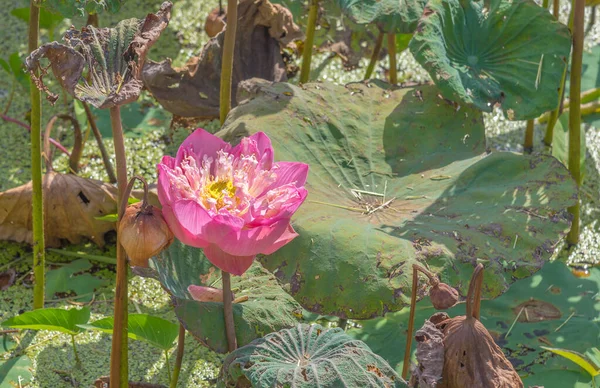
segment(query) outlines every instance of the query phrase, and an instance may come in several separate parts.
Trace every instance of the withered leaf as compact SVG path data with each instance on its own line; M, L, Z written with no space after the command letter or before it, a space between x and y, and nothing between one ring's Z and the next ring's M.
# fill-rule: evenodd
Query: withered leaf
M0 291L2 291L6 290L11 286L13 285L16 277L16 271L12 268L11 268L6 271L0 273Z
M97 28L90 26L77 30L73 27L67 31L64 37L65 44L53 42L44 45L32 52L26 60L26 66L38 88L48 94L48 100L53 104L59 97L52 93L42 81L47 70L40 64L41 58L47 58L54 75L64 89L78 99L99 108L108 108L125 104L137 99L143 86L140 73L145 61L147 52L167 26L170 19L172 3L164 2L157 14L148 14L144 20L132 19L123 20L113 28ZM40 70L40 76L36 77L35 70ZM84 78L89 70L89 79Z
M421 388L435 388L442 377L444 362L444 346L443 342L444 336L442 332L434 326L435 324L427 320L421 329L417 330L415 337L417 344L417 349L416 353L419 364L413 367L412 374L411 385Z
M74 175L66 175L50 171L43 176L43 186L45 206L45 217L44 222L46 243L46 247L59 247L64 240L77 245L83 238L88 238L100 246L104 246L104 233L115 229L115 223L97 220L96 217L117 212L117 190L114 186L100 181L82 178ZM30 182L24 185L0 193L0 240L10 240L20 242L32 243L32 186Z
M238 22L234 57L232 89L232 107L237 105L236 95L239 82L255 77L278 82L287 80L286 67L280 49L303 37L301 29L293 22L291 12L279 4L272 4L267 0L241 0L238 5ZM164 108L175 115L187 117L198 117L204 119L219 118L219 98L222 48L225 34L221 32L206 44L198 57L192 57L183 68L173 68L170 59L159 63L148 61L144 67L142 74L144 84Z

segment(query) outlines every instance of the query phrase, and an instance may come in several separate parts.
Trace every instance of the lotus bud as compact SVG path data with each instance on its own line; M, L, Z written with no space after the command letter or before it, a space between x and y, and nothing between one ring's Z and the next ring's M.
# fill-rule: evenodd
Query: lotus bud
M431 301L433 305L436 310L445 310L450 308L454 306L458 301L458 291L446 284L438 281L433 284L430 289L429 294Z
M159 253L166 248L172 243L174 236L164 220L161 210L157 207L140 202L138 202L127 207L123 216L119 224L118 232L120 235L120 241L126 252L132 266L148 267L148 260Z

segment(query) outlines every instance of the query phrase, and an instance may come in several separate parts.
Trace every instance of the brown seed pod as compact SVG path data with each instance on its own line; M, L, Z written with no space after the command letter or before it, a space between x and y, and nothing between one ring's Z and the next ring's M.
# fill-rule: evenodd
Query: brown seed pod
M459 294L457 290L444 283L438 281L431 286L429 293L430 298L433 305L436 310L445 310L450 308L454 306L458 301Z
M121 243L125 250L132 266L148 267L148 260L166 248L172 243L174 236L164 220L161 210L154 206L145 204L145 202L139 202L127 207L119 225L118 231Z
M226 14L223 10L217 7L211 11L207 17L205 23L205 31L210 38L215 36L224 29L226 24L224 20L226 16Z
M467 299L466 315L444 320L436 325L443 332L445 353L442 380L436 387L443 388L457 388L470 387L493 388L522 388L523 384L519 376L479 319L481 292L483 277L483 267L480 263L474 271L469 288Z

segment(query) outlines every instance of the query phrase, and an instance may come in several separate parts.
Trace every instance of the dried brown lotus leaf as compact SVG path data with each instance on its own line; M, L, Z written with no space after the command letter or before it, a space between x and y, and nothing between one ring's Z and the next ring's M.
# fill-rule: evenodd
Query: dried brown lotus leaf
M239 104L236 97L239 82L255 77L278 82L287 80L286 67L281 52L282 48L292 44L295 40L302 39L303 35L300 29L293 21L290 11L278 4L272 4L267 0L241 0L238 5L238 23L236 32L235 57L232 73L232 106ZM219 33L204 46L198 57L192 57L183 68L172 67L170 58L160 63L149 61L145 64L142 74L144 84L163 107L170 112L178 116L211 119L219 117L219 105L221 62L224 33Z
M104 246L104 234L115 229L115 223L97 220L96 217L117 213L117 190L114 186L100 181L82 178L74 175L66 175L51 171L43 176L43 186L45 206L45 235L47 247L59 247L64 240L77 245L84 238L90 239L100 246ZM0 240L10 240L20 242L32 243L32 186L30 182L24 185L0 193Z
M157 14L148 14L144 20L132 19L123 20L113 28L97 28L90 26L78 30L72 27L64 35L64 44L53 42L45 44L30 54L25 63L37 87L48 94L48 100L53 104L59 97L52 93L42 81L47 71L40 61L44 58L48 59L54 76L65 90L78 99L99 108L105 109L126 104L137 99L143 87L140 74L145 62L147 52L167 26L170 19L172 3L164 2ZM89 72L89 79L84 78ZM35 73L39 69L39 76Z

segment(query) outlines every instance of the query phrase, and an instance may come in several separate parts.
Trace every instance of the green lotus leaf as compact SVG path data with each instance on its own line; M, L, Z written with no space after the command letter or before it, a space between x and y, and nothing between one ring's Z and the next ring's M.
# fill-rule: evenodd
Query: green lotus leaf
M344 14L346 14L350 19L359 24L368 24L375 23L383 32L411 33L416 29L417 23L423 12L426 2L423 0L337 0L339 6Z
M211 286L221 288L221 277L220 270L211 264L200 249L187 246L176 240L169 248L151 260L151 269L138 274L157 278L165 289L172 297L177 317L187 330L203 344L220 353L226 353L228 348L224 327L223 304L214 302L200 302L193 299L188 291L190 285ZM255 263L242 277L232 276L232 290L237 298L248 296L247 300L234 304L233 309L238 345L242 346L269 333L282 329L295 326L302 315L302 307L280 287L275 277L266 270L259 263Z
M481 111L468 107L458 108L438 96L439 92L433 85L402 89L377 81L339 86L324 84L310 84L299 87L283 83L259 87L253 99L232 110L219 136L231 142L258 131L264 131L271 138L277 160L306 162L311 166L307 182L308 198L291 220L299 236L270 256L258 257L262 264L279 278L303 307L318 313L365 320L401 308L410 302L412 263L425 263L448 283L458 287L464 296L474 266L478 260L484 261L489 279L486 283L486 297L497 297L516 279L526 277L537 271L551 255L557 242L569 229L571 219L565 209L576 202L576 187L567 170L554 158L542 155L526 156L508 152L487 154Z
M79 100L89 103L95 107L104 109L123 105L136 100L143 86L140 73L145 61L146 54L169 23L172 4L166 1L156 14L148 14L144 20L127 19L120 22L113 28L97 28L90 26L77 30L73 27L65 33L64 39L66 44L55 42L45 44L33 51L26 60L26 66L39 89L47 93L49 101L53 104L58 99L58 95L52 93L43 82L43 77L46 72L40 61L45 58L49 61L53 74L65 90ZM40 70L40 76L35 75L35 70ZM89 82L86 77L89 71Z
M70 18L77 16L85 16L89 14L99 13L105 11L112 13L118 12L122 4L126 0L42 0L40 6L52 12L58 13L65 17Z
M481 320L521 377L525 387L543 386L548 387L575 388L590 387L591 377L571 361L543 349L542 346L567 349L588 355L587 349L600 346L600 325L597 319L600 303L597 295L600 288L600 270L595 268L586 272L586 277L576 279L564 263L556 261L548 263L532 277L515 282L506 293L494 300L483 300L481 304ZM389 313L384 317L360 322L360 327L350 328L346 332L352 337L363 341L375 352L381 356L397 371L401 371L406 340L409 312L407 308L399 312ZM417 304L415 320L416 330L422 326L423 322L437 312L426 298ZM465 314L465 304L460 304L446 312L452 317ZM412 362L416 363L415 353L416 345L413 340ZM489 280L485 277L484 286Z
M471 104L484 111L490 111L498 104L510 120L532 119L547 111L555 109L559 98L558 90L567 58L570 52L571 40L568 28L554 19L550 13L530 0L494 0L484 1L462 0L433 0L428 3L409 47L417 60L429 73L445 97L462 104Z
M298 388L353 387L395 387L406 386L400 376L380 357L363 342L352 338L339 328L327 329L317 325L300 324L296 327L269 334L235 351L225 359L219 381L220 385L226 387L239 387L249 383L254 387L294 387Z

